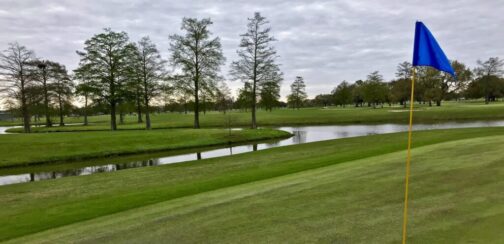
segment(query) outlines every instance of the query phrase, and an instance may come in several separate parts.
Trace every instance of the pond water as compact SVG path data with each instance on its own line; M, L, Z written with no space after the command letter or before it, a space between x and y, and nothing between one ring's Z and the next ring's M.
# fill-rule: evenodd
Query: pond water
M399 124L379 124L375 125L331 125L311 126L279 127L275 128L293 133L291 138L261 142L256 142L244 145L230 145L219 148L194 149L189 154L187 150L178 152L172 151L155 155L151 154L139 155L133 159L126 157L113 157L104 159L88 160L84 162L63 164L48 165L41 167L36 166L14 169L16 170L6 169L0 170L0 185L13 184L34 181L53 179L71 176L76 176L115 171L132 168L153 166L191 161L230 155L243 153L277 147L327 140L360 136L408 131L407 125ZM433 124L414 124L414 130L425 130L455 128L486 127L504 126L504 121L479 121L475 122L452 122ZM5 130L4 127L0 127L0 133Z

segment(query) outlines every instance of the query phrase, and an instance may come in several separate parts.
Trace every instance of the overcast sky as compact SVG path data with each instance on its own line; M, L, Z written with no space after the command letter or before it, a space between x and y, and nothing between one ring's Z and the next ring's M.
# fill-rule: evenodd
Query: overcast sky
M452 1L430 0L415 1L399 0L375 1L343 0L321 1L267 0L239 1L206 0L202 1L186 0L159 1L151 0L119 0L115 1L97 0L76 1L72 0L0 0L0 46L3 51L8 43L16 41L35 51L37 56L63 63L71 70L77 66L79 59L74 51L82 49L84 41L108 26L117 31L126 31L134 42L146 34L155 42L165 58L168 58L168 35L179 32L182 17L210 17L213 21L212 32L221 39L227 61L221 72L227 76L230 62L236 59L236 50L239 43L239 35L245 31L247 20L256 10L269 19L272 29L272 35L278 39L275 45L280 56L278 60L285 75L281 91L283 100L295 76L304 76L309 97L322 93L328 93L342 80L353 81L365 78L368 73L377 70L388 80L393 78L398 63L411 60L415 20L421 20L428 26L450 59L456 59L474 67L477 59L486 59L493 56L504 58L504 2L497 0L456 0ZM233 91L242 86L240 82L228 82Z

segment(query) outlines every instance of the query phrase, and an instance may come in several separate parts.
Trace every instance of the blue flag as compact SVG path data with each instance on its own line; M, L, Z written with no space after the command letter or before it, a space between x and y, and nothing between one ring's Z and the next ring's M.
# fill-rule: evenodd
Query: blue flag
M456 77L455 73L449 61L441 48L434 37L425 25L421 22L417 21L416 23L414 44L413 63L412 61L413 66L429 66L448 73L455 77Z

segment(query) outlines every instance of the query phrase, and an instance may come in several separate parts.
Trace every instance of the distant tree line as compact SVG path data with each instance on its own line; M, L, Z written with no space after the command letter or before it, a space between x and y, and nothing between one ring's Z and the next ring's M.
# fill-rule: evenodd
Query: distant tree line
M452 66L455 71L457 79L435 69L428 67L416 67L415 101L419 103L424 103L430 106L441 106L443 100L483 99L487 104L498 99L504 97L504 61L495 56L485 61L477 60L477 68L471 69L464 64L456 60L452 61ZM305 101L305 106L326 106L335 105L344 107L348 105L352 105L356 107L382 107L385 105L399 104L405 106L409 100L411 87L412 65L406 61L398 65L396 74L396 78L390 81L385 81L378 71L373 72L367 76L367 80L358 80L352 83L343 81L328 94L322 94L318 95L313 99Z

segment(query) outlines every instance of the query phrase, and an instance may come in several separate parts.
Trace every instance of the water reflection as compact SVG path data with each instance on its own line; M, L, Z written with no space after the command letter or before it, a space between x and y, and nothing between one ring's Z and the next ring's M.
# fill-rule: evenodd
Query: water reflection
M4 173L0 170L0 181L0 185L12 184L33 181L62 178L63 177L84 175L121 170L132 168L145 167L183 162L217 157L231 155L277 147L319 141L342 138L407 131L407 125L393 124L381 124L379 125L346 125L322 126L279 127L278 129L290 132L295 136L290 138L246 145L231 145L223 148L161 157L154 157L150 155L146 155L144 160L138 160L127 162L117 161L117 158L110 158L108 163L103 163L103 160L96 160L96 165L78 168L73 168L62 170L55 170L47 172L27 172L23 174L8 174ZM471 122L459 123L455 122L436 124L418 124L414 126L414 130L424 130L454 128L485 127L500 126L504 126L504 121L486 121L482 122ZM89 160L89 165L93 165L93 160ZM71 163L68 167L72 167Z

